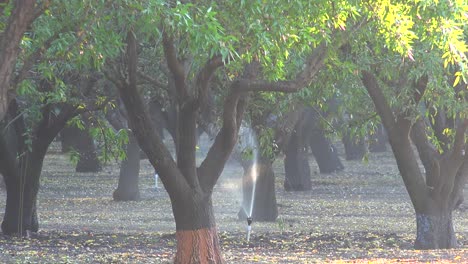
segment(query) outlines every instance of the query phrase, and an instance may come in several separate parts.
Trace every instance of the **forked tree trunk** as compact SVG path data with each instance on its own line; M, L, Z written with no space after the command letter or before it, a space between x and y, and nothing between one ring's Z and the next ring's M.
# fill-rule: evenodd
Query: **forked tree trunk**
M140 167L140 148L137 141L131 132L129 134L129 142L126 147L126 159L121 162L121 166L120 171L119 180L117 189L113 193L113 199L116 201L136 201L140 199L140 195L139 190L138 183Z
M239 220L245 220L250 216L256 221L275 221L278 215L275 191L275 184L274 182L275 178L271 161L265 158L260 158L255 165L251 163L245 171L242 180L242 188L243 196L242 207L238 214ZM254 184L254 175L256 175L256 179ZM250 215L250 208L252 208L252 214Z
M468 127L468 119L462 120L457 124L455 136L450 149L441 154L429 141L425 121L420 119L413 123L408 116L394 114L379 85L378 81L372 73L363 70L362 81L373 101L389 136L389 141L402 177L416 213L417 235L414 245L416 249L431 249L452 248L457 246L453 225L452 212L459 196L457 191L466 180L466 172L463 165L467 160L465 153L468 149L465 142L465 133ZM424 76L414 83L415 93L414 92L416 106L423 95L427 85L428 77ZM416 146L421 161L425 169L425 176L421 171L417 160L417 156L414 152L409 138L410 134L413 142Z
M214 216L212 203L210 194L190 193L192 194L181 195L175 200L171 201L176 224L176 230L177 250L174 262L178 264L213 263L224 263L221 253Z
M415 249L446 249L453 248L457 247L457 241L454 230L452 218L452 209L448 210L439 210L435 213L430 215L426 214L416 213L417 231L417 236L415 242Z

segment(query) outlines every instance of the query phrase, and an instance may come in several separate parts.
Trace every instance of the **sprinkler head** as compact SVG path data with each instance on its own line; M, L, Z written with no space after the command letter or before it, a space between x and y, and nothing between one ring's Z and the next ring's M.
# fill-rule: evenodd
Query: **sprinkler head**
M252 216L251 216L247 218L247 222L248 226L250 226L253 220Z

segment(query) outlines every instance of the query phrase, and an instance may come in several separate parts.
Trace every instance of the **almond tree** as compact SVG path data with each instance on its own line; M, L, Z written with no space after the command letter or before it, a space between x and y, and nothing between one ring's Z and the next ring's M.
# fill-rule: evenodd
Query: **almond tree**
M312 79L323 66L332 49L339 47L347 36L346 21L351 15L353 8L344 4L339 11L325 1L314 3L298 1L294 3L232 1L224 3L184 3L168 4L159 9L146 6L140 7L148 17L151 24L157 16L161 17L158 34L174 87L177 107L176 144L176 160L172 158L151 120L138 86L139 58L139 47L153 27L141 28L129 26L126 37L126 53L121 58L123 64L110 63L106 74L118 88L134 133L141 147L161 179L170 197L176 225L177 252L175 258L175 263L223 263L214 218L211 193L236 143L249 92L295 92L308 86ZM221 127L205 159L197 166L195 157L197 140L196 126L200 108L205 102L212 74L229 63L227 74L233 75L229 86L224 88L224 100ZM288 56L286 50L288 46L305 56L304 64L295 77L287 79L282 65ZM259 76L250 62L255 60L267 66L268 71ZM329 14L338 17L335 21L326 21ZM141 23L133 21L136 25Z
M15 71L10 73L7 89L12 96L7 99L8 111L0 123L5 134L0 134L0 171L5 179L7 194L6 208L1 227L4 234L28 235L38 230L38 222L36 208L40 177L44 158L50 144L63 127L76 115L106 106L106 100L96 95L95 85L100 76L93 70L108 53L96 51L96 41L92 29L96 18L94 12L97 6L83 1L66 1L54 2L49 6L44 6L49 1L13 1L16 5L13 10L22 10L28 7L34 8L35 19L30 21L21 34L16 31L21 42L21 54L18 49L10 50L16 52L18 63L12 61ZM25 20L25 15L13 11L8 21ZM9 43L12 39L2 37L2 43ZM40 16L44 7L47 12ZM8 26L4 34L9 32ZM26 36L22 36L27 29Z
M415 1L415 3L400 3L391 9L385 11L376 6L374 14L370 19L383 21L379 23L370 23L363 38L367 40L366 45L357 46L362 39L358 38L353 42L354 58L359 70L354 70L355 75L360 69L360 77L388 134L389 141L401 175L415 211L417 227L417 236L415 242L415 249L428 249L452 248L457 246L452 217L452 212L460 201L460 196L468 177L467 169L465 165L468 158L465 154L468 150L466 136L468 126L466 92L467 61L466 53L468 49L466 41L467 34L466 17L467 3L462 1L456 3ZM434 120L438 118L435 113L445 113L452 122L439 122L436 127ZM425 169L423 171L418 164L418 156ZM381 20L379 16L385 16L386 20ZM412 143L416 146L417 154L414 150ZM378 30L384 34L375 34Z

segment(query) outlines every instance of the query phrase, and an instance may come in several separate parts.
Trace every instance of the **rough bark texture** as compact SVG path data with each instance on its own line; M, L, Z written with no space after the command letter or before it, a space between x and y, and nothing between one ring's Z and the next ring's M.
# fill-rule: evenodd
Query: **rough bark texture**
M138 201L140 198L138 183L140 167L140 148L134 136L129 132L129 142L126 146L126 159L121 162L121 166L120 171L119 180L117 189L113 193L113 199L116 201Z
M173 262L179 264L202 263L225 263L221 255L220 256L221 249L219 244L217 231L215 227L211 228L206 228L194 230L181 230L176 232L177 248L177 253Z
M417 235L415 243L415 249L446 249L453 248L457 247L457 241L454 230L451 210L450 212L442 213L436 215L416 214L417 230Z
M275 221L278 215L278 211L275 192L275 177L272 166L272 162L268 159L264 158L260 158L255 165L252 163L244 170L244 174L242 180L242 190L243 194L242 207L238 214L239 220L245 220L249 216L253 217L254 221ZM250 209L252 206L252 213L250 216ZM254 184L254 174L256 179Z

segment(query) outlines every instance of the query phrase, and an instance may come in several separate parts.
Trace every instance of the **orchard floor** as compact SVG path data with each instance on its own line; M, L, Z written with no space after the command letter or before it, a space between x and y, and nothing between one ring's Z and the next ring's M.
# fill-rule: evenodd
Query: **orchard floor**
M466 201L454 214L455 226L460 245L460 249L450 250L416 251L411 249L416 230L414 213L391 153L370 154L368 163L357 161L342 161L346 167L344 171L328 175L320 175L312 156L310 162L313 180L313 190L305 192L285 192L282 186L284 174L281 157L275 164L277 198L279 206L279 217L275 223L264 223L254 222L252 236L249 244L245 238L246 222L237 220L241 197L240 185L241 167L234 163L228 164L214 192L213 198L223 254L227 263L385 263L399 262L410 263L420 262L455 263L468 262L468 205ZM111 195L118 181L118 165L106 166L101 173L75 173L68 156L52 151L47 156L42 177L38 203L40 224L40 232L28 240L0 235L0 263L171 263L176 248L174 232L175 228L169 198L163 189L155 190L152 169L146 160L142 161L140 180L141 202L114 202ZM1 190L0 195L1 218L5 202L5 191Z

